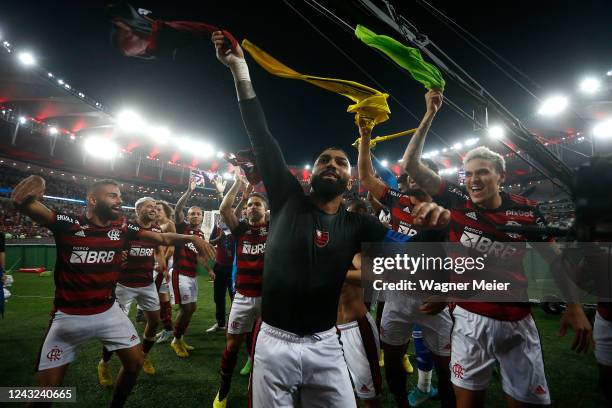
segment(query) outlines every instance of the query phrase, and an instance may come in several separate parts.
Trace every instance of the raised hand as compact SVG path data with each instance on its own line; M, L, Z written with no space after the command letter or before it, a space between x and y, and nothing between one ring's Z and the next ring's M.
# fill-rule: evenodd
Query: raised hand
M443 96L442 92L435 90L430 90L425 96L427 112L429 113L436 114L442 106L443 100Z
M195 190L197 186L197 181L195 177L191 177L189 181L188 190L190 192L196 191Z
M11 199L16 205L21 205L33 199L41 201L45 191L45 180L39 176L35 175L32 175L20 181L14 189L11 195Z
M222 31L217 31L212 34L211 40L215 46L217 59L222 63L227 66L231 68L231 65L241 60L244 61L244 54L241 47L238 44L234 49L224 50L225 46L226 38Z
M214 184L218 192L218 193L222 195L225 190L225 189L227 182L228 181L224 180L222 176L217 176L214 180Z

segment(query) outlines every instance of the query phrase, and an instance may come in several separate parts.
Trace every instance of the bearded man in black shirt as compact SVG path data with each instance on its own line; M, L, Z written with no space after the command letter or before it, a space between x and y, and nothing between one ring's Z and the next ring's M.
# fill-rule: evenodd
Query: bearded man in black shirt
M217 51L217 58L231 70L235 82L241 113L255 156L257 166L267 192L271 211L270 229L267 241L262 294L262 322L255 341L251 394L252 407L303 406L355 407L355 400L349 375L335 328L336 316L341 288L354 256L361 248L362 242L409 241L409 237L390 230L373 217L347 212L342 204L343 194L351 187L349 158L340 148L326 148L314 162L310 194L305 193L297 180L289 171L278 143L269 131L264 114L254 91L242 50L239 46L227 53L222 51L225 39L222 32L214 32L212 38ZM424 227L438 227L448 224L449 212L433 203L424 203L412 211L417 223Z

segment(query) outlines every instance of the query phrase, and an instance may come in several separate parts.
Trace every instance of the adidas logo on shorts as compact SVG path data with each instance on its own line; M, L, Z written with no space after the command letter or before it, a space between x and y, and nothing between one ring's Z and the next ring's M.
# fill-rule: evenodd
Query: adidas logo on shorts
M536 394L539 395L543 395L547 394L547 392L545 388L540 385L534 390L535 395Z
M85 232L82 230L77 231L74 235L77 236L82 237L86 237Z

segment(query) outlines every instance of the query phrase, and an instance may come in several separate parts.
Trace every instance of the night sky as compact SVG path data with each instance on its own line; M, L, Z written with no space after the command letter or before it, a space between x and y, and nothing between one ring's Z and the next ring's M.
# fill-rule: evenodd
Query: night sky
M100 100L114 112L129 106L182 135L200 137L221 150L235 150L249 145L240 118L230 72L215 59L212 45L208 42L179 52L174 61L146 61L122 57L111 47L109 23L103 18L103 1L6 1L0 7L0 32L17 46L32 50L41 65L62 76L75 87ZM559 89L573 90L581 77L589 73L600 74L612 69L612 0L565 1L539 0L495 1L484 7L481 2L431 0L434 5L528 75L534 83L521 79L539 98ZM151 9L156 17L168 20L198 20L221 26L233 32L238 39L247 38L289 66L302 73L355 80L377 88L376 84L282 1L226 1L156 3L150 1L132 2L133 6ZM271 76L247 56L254 86L267 114L271 129L280 142L289 163L298 165L309 163L327 145L347 147L357 137L352 115L345 113L348 100L305 83ZM394 0L397 9L521 118L528 119L536 109L537 101L514 84L414 0ZM413 114L420 118L424 109L423 88L390 62L368 48L347 32L311 9L301 0L288 0ZM472 125L446 106L433 124L436 135L429 136L428 147L436 148L472 136ZM362 13L353 1L321 1L352 25L361 23L381 33L392 34L374 18ZM418 126L418 121L395 101L390 99L391 119L374 132L384 134ZM397 141L379 146L377 155L394 160L399 158L406 142ZM470 112L469 99L451 83L446 94Z

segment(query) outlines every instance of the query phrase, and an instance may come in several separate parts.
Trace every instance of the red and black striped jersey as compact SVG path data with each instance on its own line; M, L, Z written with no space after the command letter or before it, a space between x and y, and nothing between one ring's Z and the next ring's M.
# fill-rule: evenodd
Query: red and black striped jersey
M235 287L236 291L247 297L257 297L261 296L262 285L263 281L264 258L269 226L268 222L261 226L252 226L242 220L237 227L232 232L236 240L236 257L237 267Z
M393 230L412 237L420 233L420 242L439 242L445 240L445 231L435 230L422 230L417 226L414 225L414 220L411 212L414 207L409 195L405 194L400 191L387 186L384 191L383 195L378 199L381 203L389 208L391 219L391 227Z
M93 224L84 216L77 216L53 212L54 221L47 227L53 232L55 238L57 255L54 277L56 287L54 305L56 309L68 314L89 315L103 312L111 307L115 301L115 287L121 272L122 261L121 252L126 246L128 240L137 240L140 227L136 224L129 223L122 219L117 221L108 226L102 227Z
M225 266L232 266L234 260L235 244L235 239L233 235L230 231L221 227L216 225L210 235L210 240L217 238L222 235L224 235L223 239L217 244L216 249L216 256L215 260L217 264Z
M512 286L524 292L522 297L526 298L527 282L523 267L523 258L526 252L523 246L516 244L522 242L553 242L551 238L538 234L523 234L503 232L496 229L498 225L521 226L545 225L545 221L537 207L537 202L530 200L518 195L501 192L502 205L495 209L484 209L477 206L471 201L466 191L460 186L443 180L440 190L433 200L440 197L446 202L451 212L451 221L449 226L448 241L457 242L483 255L490 256L503 260L503 268L494 272L497 276L501 276L508 282L512 282ZM514 321L522 319L530 313L529 305L524 303L460 302L461 307L474 313L502 320Z
M149 286L153 281L153 271L155 264L155 258L154 256L157 245L146 242L134 240L128 241L128 254L127 259L123 266L123 269L119 281L122 285L135 288ZM158 224L153 224L150 228L139 227L144 231L149 231L159 233L163 232ZM137 224L134 220L133 224Z
M175 248L173 260L173 273L178 273L186 276L193 277L197 277L198 254L196 249L192 242L184 244L176 245ZM187 235L197 235L204 239L204 235L200 228L194 228L186 223L180 223L176 225L176 233Z

